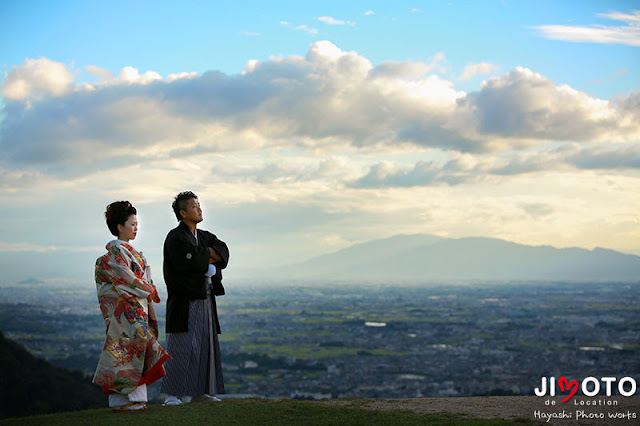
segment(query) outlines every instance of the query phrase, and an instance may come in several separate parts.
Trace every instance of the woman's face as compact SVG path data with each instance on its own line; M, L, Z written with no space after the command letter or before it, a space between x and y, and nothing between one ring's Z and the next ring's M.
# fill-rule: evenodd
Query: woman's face
M131 215L123 225L118 225L119 237L118 235L119 240L128 241L135 239L137 233L138 227L137 215Z

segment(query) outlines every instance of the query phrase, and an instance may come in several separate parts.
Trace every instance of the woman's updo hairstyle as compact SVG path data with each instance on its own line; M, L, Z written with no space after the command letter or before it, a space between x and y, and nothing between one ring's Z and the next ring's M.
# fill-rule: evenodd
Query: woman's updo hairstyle
M108 205L106 209L105 216L107 225L112 235L119 237L118 225L123 225L131 215L136 215L137 211L136 210L129 201L117 201Z

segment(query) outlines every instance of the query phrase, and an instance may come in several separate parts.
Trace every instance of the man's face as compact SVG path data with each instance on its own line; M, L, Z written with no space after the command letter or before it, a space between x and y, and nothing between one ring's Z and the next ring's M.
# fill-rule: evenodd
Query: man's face
M192 198L187 201L187 205L185 210L180 210L184 221L196 223L202 222L203 218L202 210L201 208L198 199Z

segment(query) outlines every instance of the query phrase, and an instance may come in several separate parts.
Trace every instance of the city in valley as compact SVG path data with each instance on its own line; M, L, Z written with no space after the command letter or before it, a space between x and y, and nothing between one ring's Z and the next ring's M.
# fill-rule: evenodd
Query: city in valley
M640 382L640 283L484 283L407 285L402 283L373 285L310 283L288 284L226 284L227 295L218 298L218 310L222 327L221 346L226 388L228 394L261 396L271 398L321 398L344 397L383 398L494 395L533 395L542 378L553 377L581 381L588 377L628 377ZM27 281L19 284L0 284L0 328L7 337L22 344L35 355L59 365L92 375L104 340L104 325L92 287L56 285ZM164 329L164 293L159 308L160 328ZM151 395L157 395L159 386L153 385ZM159 341L166 339L162 330Z

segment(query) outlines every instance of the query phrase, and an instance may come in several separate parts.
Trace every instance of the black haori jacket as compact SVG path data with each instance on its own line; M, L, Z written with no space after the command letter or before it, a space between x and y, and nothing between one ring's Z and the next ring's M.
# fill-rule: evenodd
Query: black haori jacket
M222 285L222 277L221 270L227 267L229 256L229 251L227 245L213 234L204 230L197 229L197 243L193 234L187 225L181 221L178 226L170 231L165 240L163 252L163 273L168 292L166 311L166 333L173 333L188 332L189 304L190 300L199 299L207 299L205 274L208 270L209 258L209 247L213 248L223 260L215 263L217 273L211 277L214 296L220 296L226 294ZM218 335L221 331L217 315L215 298L211 297L214 316L215 325Z

